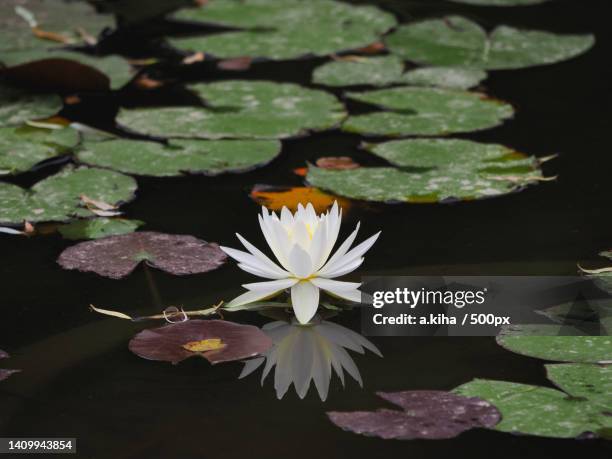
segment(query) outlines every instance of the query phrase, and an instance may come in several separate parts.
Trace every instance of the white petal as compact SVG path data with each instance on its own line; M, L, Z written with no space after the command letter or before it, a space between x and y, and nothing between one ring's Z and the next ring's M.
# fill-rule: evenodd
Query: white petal
M302 324L308 323L316 313L319 303L319 289L310 282L306 281L302 281L295 285L291 289L291 298L293 310L298 321Z
M321 270L321 274L326 276L330 271L337 271L359 259L361 257L369 250L376 241L379 236L381 232L380 231L367 239L357 246L352 249L343 256L332 263L328 264L331 266L326 266ZM324 274L323 269L327 268L327 270Z
M313 263L313 271L317 271L322 267L326 260L325 252L327 245L327 225L318 225L310 244L310 251L311 259Z
M296 284L298 280L294 278L290 278L286 279L282 279L265 282L251 283L247 284L243 284L243 287L251 291L257 292L261 291L278 290L282 290L290 287Z
M224 251L229 256L241 263L255 269L248 272L256 271L262 274L256 274L268 278L275 279L283 277L287 274L279 273L275 270L270 269L268 266L252 254L231 248L221 246L220 249Z
M320 277L311 278L311 282L316 286L322 289L332 291L338 291L340 292L345 291L354 290L360 287L361 283L348 282L340 281L333 280Z
M290 271L295 277L302 278L306 278L312 274L312 262L308 253L296 244L291 251L289 258Z
M339 261L347 252L355 239L358 233L360 227L360 223L358 223L355 229L347 238L341 245L338 249L325 265L319 272L322 275L326 275L330 268L333 268L333 265Z
M280 220L283 225L287 227L293 226L294 218L292 214L287 207L283 206L281 210L281 215Z
M228 303L224 308L231 309L242 309L241 306L242 306L274 296L282 291L282 289L277 290L268 290L248 291L237 297Z
M287 259L286 254L281 246L279 241L277 241L276 232L270 223L270 219L266 217L259 216L259 221L261 230L268 245L283 268L288 269Z
M358 268L364 261L364 257L362 257L348 264L340 266L337 268L328 271L325 275L326 278L334 278L342 276L351 272Z
M323 289L328 293L339 298L358 303L361 303L362 297L362 292L357 289L347 290Z
M292 235L294 243L298 244L305 250L309 250L311 243L311 238L306 225L305 222L299 220L294 223L293 229L293 233Z
M288 273L282 269L260 250L248 241L238 233L236 233L236 236L248 251L266 265L271 271L276 271L279 275L283 274L285 275Z

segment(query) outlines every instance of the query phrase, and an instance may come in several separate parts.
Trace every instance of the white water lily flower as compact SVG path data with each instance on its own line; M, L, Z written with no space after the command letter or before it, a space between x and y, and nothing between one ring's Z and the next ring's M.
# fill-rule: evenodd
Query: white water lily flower
M332 256L331 253L337 239L341 224L342 215L336 202L326 214L318 216L310 202L305 208L299 203L297 212L293 214L284 206L281 211L280 217L264 208L259 218L260 227L267 242L280 266L273 261L239 234L236 235L249 253L226 247L220 247L224 252L239 262L238 266L249 273L272 280L268 281L243 285L248 291L231 301L226 307L230 309L237 309L247 304L275 296L286 289L291 289L291 302L297 320L304 325L315 315L319 304L320 289L334 296L356 302L361 301L361 293L358 289L359 283L338 281L334 279L353 271L363 263L363 256L375 242L381 232L377 233L355 247L350 249L357 235L359 223L353 232L340 246Z

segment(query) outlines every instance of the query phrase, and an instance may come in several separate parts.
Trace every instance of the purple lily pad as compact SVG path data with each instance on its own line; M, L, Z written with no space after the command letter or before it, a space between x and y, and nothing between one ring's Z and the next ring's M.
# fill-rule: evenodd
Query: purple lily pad
M117 279L123 278L132 272L140 262L144 262L148 265L175 275L183 275L207 272L216 269L225 262L227 257L217 244L204 241L188 235L173 235L154 232L136 232L79 243L64 250L58 259L58 263L65 269L74 269L87 272L94 272L102 276Z
M170 362L174 364L193 356L200 356L205 358L212 364L246 359L266 352L272 345L271 339L257 327L249 325L244 325L222 320L189 320L184 322L167 325L157 328L144 330L136 335L129 343L129 349L137 355L145 359ZM213 344L214 349L201 351L187 349L192 348L197 349L201 342Z
M404 391L392 393L377 392L378 396L402 408L404 411L383 409L375 411L340 412L327 412L328 416L333 423L345 430L360 434L388 439L446 439L453 438L465 431L475 428L491 428L501 421L501 415L497 408L485 400L475 397L466 397L443 391Z
M2 381L6 379L12 375L13 374L21 371L22 370L10 369L0 369L0 381ZM0 350L0 359L10 358L9 354L2 350Z

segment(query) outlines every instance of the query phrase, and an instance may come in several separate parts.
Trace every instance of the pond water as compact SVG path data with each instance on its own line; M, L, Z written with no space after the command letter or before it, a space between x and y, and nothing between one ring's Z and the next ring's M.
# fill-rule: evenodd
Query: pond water
M142 267L121 281L62 269L54 262L61 251L73 243L55 235L32 238L0 237L4 313L0 322L0 347L11 352L10 367L25 369L0 386L0 436L77 437L80 458L195 458L430 457L472 457L527 458L580 455L594 459L612 456L612 447L604 441L555 440L476 430L449 441L385 441L344 432L329 422L324 412L376 408L384 405L373 392L424 389L448 390L474 378L491 378L549 386L541 361L506 352L490 337L468 338L371 338L385 357L352 354L364 381L363 389L348 377L345 389L334 376L326 402L320 401L313 386L303 401L291 390L278 401L270 378L260 386L260 371L239 381L241 363L212 366L202 359L190 359L176 366L137 358L127 348L128 339L151 323L135 324L91 314L89 304L141 315L153 314L172 304L193 310L235 297L252 277L231 263L207 274L179 277ZM587 54L559 64L523 70L492 72L484 85L489 95L512 102L518 113L501 127L460 137L502 143L537 156L559 153L559 158L544 165L545 175L559 175L558 179L497 199L441 205L384 205L355 203L347 210L341 238L360 220L364 236L381 229L383 234L351 281L363 275L485 275L574 275L577 261L592 259L610 244L612 228L609 137L611 68L605 65L612 49L607 1L559 1L527 8L479 8L439 1L372 1L404 21L456 11L488 27L500 23L565 33L593 32L598 44ZM373 157L357 148L363 138L333 130L283 142L283 153L267 167L245 174L216 177L139 178L138 199L124 208L128 217L146 221L146 230L190 235L236 247L235 231L260 247L265 243L255 222L258 206L248 196L255 184L295 186L303 181L290 171L322 156L350 156L362 164L377 164ZM310 84L311 71L325 59L258 63L238 77ZM112 112L113 104L142 102L136 94L125 93L112 98L92 96L87 100L94 122L105 124L103 105ZM235 313L230 320L261 326L272 320L254 313ZM359 313L351 311L330 319L359 332ZM48 174L52 167L11 180L27 186ZM153 103L180 93L168 90L143 102ZM208 76L192 71L185 78L202 81Z

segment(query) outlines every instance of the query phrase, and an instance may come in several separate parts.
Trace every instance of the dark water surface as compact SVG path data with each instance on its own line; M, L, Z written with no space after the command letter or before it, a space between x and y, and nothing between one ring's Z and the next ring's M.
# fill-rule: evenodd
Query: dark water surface
M488 431L469 431L456 439L441 441L384 441L343 432L328 421L324 411L370 409L383 406L373 392L418 389L447 390L477 377L509 380L550 386L541 361L512 354L497 346L492 338L373 338L385 357L353 355L365 382L363 391L350 379L345 390L334 377L327 402L320 401L313 387L303 401L292 390L278 402L270 377L262 388L256 375L237 381L241 363L214 366L195 358L176 366L142 360L127 351L128 338L145 326L90 314L88 303L138 314L153 314L172 304L194 309L233 298L252 277L230 263L215 272L181 278L141 268L121 282L61 269L54 260L71 243L55 235L30 239L0 236L3 313L0 322L0 347L13 355L1 365L25 370L0 385L0 436L78 437L79 458L414 458L469 457L473 458L612 457L612 448L603 441L555 440L516 436ZM595 32L598 45L585 55L564 63L525 70L492 72L483 86L490 95L512 102L518 111L515 118L501 127L463 137L501 143L537 156L559 153L560 157L544 165L545 175L559 175L559 179L504 197L477 202L442 205L392 205L354 204L346 214L343 235L361 220L363 237L381 228L384 232L354 277L378 274L522 274L575 275L577 261L588 260L612 244L610 125L612 121L610 17L606 0L558 1L525 8L481 8L436 1L380 1L376 2L405 21L457 11L490 28L498 23L569 33ZM258 207L247 195L254 184L299 185L302 180L289 171L325 155L348 155L367 165L377 161L356 148L362 138L334 131L283 142L283 154L265 169L246 174L213 178L139 179L138 199L126 207L127 217L147 221L146 230L190 234L237 248L236 230L261 248L265 245L255 220ZM234 77L309 83L310 73L320 60L256 64L249 72ZM262 325L270 320L253 313L230 316L234 320ZM358 313L347 313L334 320L358 331ZM40 179L49 169L19 178L21 184ZM136 98L127 94L116 98L127 103Z

